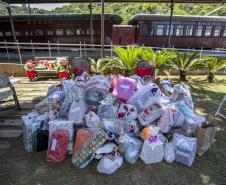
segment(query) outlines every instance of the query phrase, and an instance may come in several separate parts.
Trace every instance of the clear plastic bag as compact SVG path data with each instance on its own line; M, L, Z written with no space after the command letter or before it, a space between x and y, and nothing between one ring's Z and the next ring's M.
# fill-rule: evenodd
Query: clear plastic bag
M117 114L118 114L118 118L130 120L134 120L136 119L138 115L137 114L137 110L135 106L128 104L124 104L122 103L119 107Z
M136 91L134 95L129 98L128 103L134 105L137 109L138 113L140 113L145 109L156 103L159 103L160 101L161 96L161 92L157 86L153 83L150 83L146 85L140 88L140 89Z
M163 160L164 154L163 144L158 138L152 141L148 139L144 141L144 143L141 152L140 157L144 162L145 164L149 164L161 162Z
M195 157L197 144L197 138L188 137L181 135L177 134L173 134L173 142L176 147L176 161L181 163L187 166L191 166Z
M169 163L171 163L175 161L176 157L176 148L174 144L175 143L170 142L166 142L164 145L164 159Z
M95 112L92 111L88 112L85 116L85 121L87 126L91 128L96 128L100 127L100 123L101 121L99 117L97 116Z
M122 142L123 144L124 156L126 161L131 164L135 164L138 159L140 155L142 144L142 142L136 138L135 137L131 137L127 135L125 135L121 137Z
M100 173L109 174L107 175L114 173L117 169L121 167L123 163L123 159L117 152L113 158L111 158L107 156L102 157L97 167L97 171Z
M194 111L189 108L185 103L184 101L178 101L176 104L177 107L180 112L184 115L185 119L185 124L190 125L192 127L200 126L204 121L205 123L205 118L194 113Z
M75 124L79 124L82 125L83 123L83 119L85 116L86 110L86 106L83 100L79 100L81 101L74 101L71 105L69 110L68 119L69 121L73 121Z
M69 137L68 150L70 154L72 152L73 144L73 136L74 132L73 125L74 122L70 121L58 120L54 120L49 122L49 138L51 138L53 132L57 129L66 129L69 133ZM50 145L50 141L49 139L49 143Z
M151 123L161 117L165 110L166 109L159 104L153 104L153 105L147 108L141 113L139 114L138 119L142 126L145 126Z
M106 118L110 119L117 118L117 112L118 108L116 106L110 105L99 105L98 108L97 115L101 118Z

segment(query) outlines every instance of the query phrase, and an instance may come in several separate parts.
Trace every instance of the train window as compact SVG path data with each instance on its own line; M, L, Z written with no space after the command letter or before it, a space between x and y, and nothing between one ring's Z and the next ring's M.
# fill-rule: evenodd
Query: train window
M156 35L158 36L162 36L164 32L164 25L157 25L156 28Z
M213 26L206 26L205 32L205 36L211 36Z
M171 25L171 29L170 34L172 37L174 29L174 25ZM166 32L166 36L170 35L169 34L169 25L167 25Z
M56 31L56 35L60 35L58 36L64 35L64 30L62 29L57 29Z
M221 33L222 27L220 26L216 26L214 32L214 37L219 37Z
M91 29L87 29L87 35L90 35L91 33Z
M196 32L196 36L202 36L203 26L198 26Z
M16 31L16 36L24 36L25 34L25 32L23 31Z
M187 36L192 36L193 34L193 27L194 29L193 25L186 25L186 29L185 34Z
M47 30L47 35L49 36L53 36L54 34L54 30Z
M154 34L154 25L150 24L149 27L149 35L153 36Z
M3 32L0 32L0 37L3 37Z
M82 32L81 28L80 28L76 30L76 34L79 35L83 34L82 33Z
M43 30L39 29L35 30L35 35L38 36L43 36L44 34Z
M9 30L8 32L5 32L5 36L12 36L12 34Z
M184 25L177 25L176 28L176 36L182 36L183 34Z
M66 29L66 35L74 35L74 30L72 29Z
M142 35L147 35L148 29L148 24L145 23L141 23L139 26L139 34Z
M27 31L29 30L25 31L25 36L33 36L33 32L31 31Z

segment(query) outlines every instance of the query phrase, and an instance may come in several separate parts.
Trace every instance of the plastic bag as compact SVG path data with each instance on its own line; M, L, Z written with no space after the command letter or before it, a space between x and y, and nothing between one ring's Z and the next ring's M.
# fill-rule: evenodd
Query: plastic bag
M159 131L160 128L153 125L148 125L144 128L143 128L140 135L143 140L150 139L148 138L154 137L158 135Z
M71 105L70 109L69 110L68 119L69 121L73 121L76 124L81 124L83 123L83 119L85 116L86 110L86 106L83 100L79 100L81 101L74 101Z
M174 121L169 123L171 123L170 126L173 127L178 127L183 126L183 125L185 121L185 116L179 111L178 110L175 106L174 108L171 108L173 120Z
M109 174L107 175L114 173L117 169L121 167L123 163L123 160L117 152L114 157L109 158L108 156L104 156L103 159L102 157L97 167L97 171L100 173Z
M112 143L108 143L106 144L102 147L98 148L95 153L98 155L103 154L107 154L112 152L116 150L117 148L118 147L114 144Z
M117 109L119 109L115 106L111 105L100 105L98 108L97 115L101 118L106 118L110 119L117 118Z
M120 118L130 120L134 120L136 119L138 115L137 114L137 110L135 106L128 104L124 104L122 103L119 108L118 111L118 118Z
M42 114L44 115L39 115L38 113L33 111L33 112L30 113L26 115L22 116L23 124L23 138L24 146L26 151L31 152L36 149L33 147L36 147L37 143L37 131L40 127L41 123L48 120L48 113Z
M100 92L98 92L94 90L90 89L92 90L87 90L85 93L85 103L88 105L99 106L101 101L104 99L104 94Z
M50 162L62 162L66 156L69 139L69 134L68 130L64 129L56 129L51 135L51 136L48 149L47 157L47 161Z
M156 103L160 102L161 94L161 92L157 86L153 83L150 83L142 87L138 90L136 91L134 95L129 98L128 103L134 105L137 109L138 113L140 113L145 109Z
M176 157L176 149L175 145L171 142L168 142L164 144L164 159L169 163L173 163L171 162L175 161Z
M122 140L123 146L125 160L129 163L132 164L136 163L136 162L138 159L139 158L142 145L142 142L136 138L135 137L131 137L127 135L125 135L120 138L121 142Z
M54 84L48 87L47 97L48 96L54 92L57 91L62 91L62 86L59 84L54 85L56 84Z
M175 102L183 100L186 105L187 105L189 109L193 110L194 109L194 105L192 99L191 92L190 94L189 88L188 90L184 84L177 84L174 86L173 93L171 96L171 99Z
M147 108L141 113L139 114L138 119L141 124L141 125L145 126L151 123L156 120L160 117L161 117L164 112L164 108L159 104L153 104L153 105Z
M164 154L163 143L159 140L157 136L153 138L155 139L149 139L145 140L141 151L140 158L145 162L143 163L148 164L160 162L163 160Z
M131 136L135 136L139 135L139 128L137 124L136 120L122 120L121 122L123 129L123 133L125 133Z
M73 127L73 123L72 121L56 120L52 120L54 121L50 121L49 124L49 138L51 138L53 132L57 129L66 129L69 133L69 137L68 150L70 154L72 152L73 144L73 135L74 131Z
M123 132L123 124L121 120L117 119L102 119L103 128L107 131L112 133L115 134L122 134Z
M197 138L188 137L181 135L177 134L173 134L173 142L176 147L176 161L181 163L187 166L191 166L193 161L195 157L197 144Z
M64 101L61 106L60 110L57 116L58 119L67 120L68 120L69 109L70 109L72 103L68 103L67 101Z
M49 102L54 103L62 103L66 95L67 94L63 91L55 91L47 97Z
M184 101L178 101L176 104L177 107L180 112L184 115L185 119L185 124L187 124L191 126L192 127L201 126L202 123L205 122L205 118L194 113L193 110L189 109L187 105L186 105Z
M112 93L115 97L123 101L128 101L128 100L134 93L136 87L136 83L135 80L128 78L126 78L119 76L118 75L117 82Z
M40 127L37 131L37 140L36 149L37 153L39 151L44 151L48 149L49 132L48 123L47 124L43 122L40 126Z
M170 108L167 108L164 112L162 116L160 118L157 123L158 128L159 127L161 132L165 133L169 132L170 129L172 124L173 124L173 116L172 112Z
M99 117L97 116L95 112L92 111L88 112L85 116L85 121L87 126L91 128L96 128L100 127L100 123L101 121Z

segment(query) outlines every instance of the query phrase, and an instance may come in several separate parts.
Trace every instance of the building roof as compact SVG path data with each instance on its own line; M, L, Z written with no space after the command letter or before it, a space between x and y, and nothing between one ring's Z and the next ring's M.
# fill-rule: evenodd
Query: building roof
M23 15L12 15L14 21L18 21L35 20L72 20L90 20L90 14L27 14ZM106 21L111 21L111 20L117 23L121 23L122 22L122 18L119 15L115 14L105 14L104 16ZM9 20L9 16L7 15L0 15L0 21L7 21ZM93 16L93 20L100 20L101 18L101 14L92 14Z
M203 21L220 22L226 22L226 16L200 16L182 15L173 15L172 20L173 21L182 21L180 20L187 21ZM150 20L165 21L169 20L170 16L168 15L149 14L138 14L133 16L132 16L129 21L130 24L132 24L138 21L146 21Z

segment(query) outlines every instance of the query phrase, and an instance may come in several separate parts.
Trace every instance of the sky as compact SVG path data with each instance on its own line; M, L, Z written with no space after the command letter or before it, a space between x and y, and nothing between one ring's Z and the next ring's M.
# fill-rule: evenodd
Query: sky
M31 4L30 6L33 8L39 8L49 10L55 9L56 7L60 7L68 4L62 3L47 3L45 4ZM21 4L16 4L19 6L21 6Z

